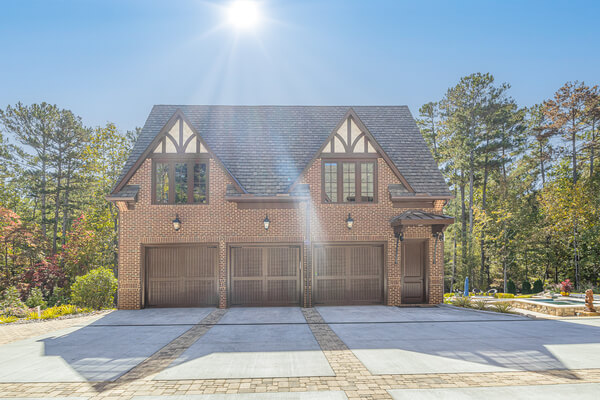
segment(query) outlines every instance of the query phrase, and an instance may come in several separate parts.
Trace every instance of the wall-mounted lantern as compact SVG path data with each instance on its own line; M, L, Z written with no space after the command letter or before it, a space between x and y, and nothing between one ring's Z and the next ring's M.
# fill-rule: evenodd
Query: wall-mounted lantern
M353 218L352 218L350 213L349 212L348 217L346 220L346 224L348 229L352 229L354 222Z
M172 221L174 230L177 231L179 231L181 228L181 224L182 224L180 219L179 218L177 213L176 216L174 220Z
M264 224L265 231L266 230L268 230L270 226L270 221L268 217L268 216L267 214L263 222Z

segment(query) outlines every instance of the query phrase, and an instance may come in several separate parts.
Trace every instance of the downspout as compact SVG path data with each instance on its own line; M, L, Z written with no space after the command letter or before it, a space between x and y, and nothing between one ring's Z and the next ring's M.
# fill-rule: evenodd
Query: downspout
M311 237L310 205L310 201L307 199L305 207L305 217L306 221L305 228L305 238L304 242L306 258L305 285L303 289L304 295L304 305L307 307L312 307L312 260Z

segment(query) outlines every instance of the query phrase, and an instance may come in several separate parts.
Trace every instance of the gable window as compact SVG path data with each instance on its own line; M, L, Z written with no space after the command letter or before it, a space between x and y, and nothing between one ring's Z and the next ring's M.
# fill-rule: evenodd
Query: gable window
M323 201L327 203L372 203L376 202L376 165L375 161L324 161L322 173L323 189Z
M155 160L153 163L153 204L206 204L208 201L208 161L188 160Z

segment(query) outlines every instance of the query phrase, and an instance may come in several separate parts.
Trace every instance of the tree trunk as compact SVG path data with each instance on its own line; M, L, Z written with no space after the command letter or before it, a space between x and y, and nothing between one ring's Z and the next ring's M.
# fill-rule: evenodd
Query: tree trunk
M545 171L544 162L543 145L542 141L539 142L540 146L540 165L542 182L542 186L544 189L545 185Z
M481 264L480 267L480 286L483 291L484 283L485 263L486 259L485 250L485 227L482 228L480 243ZM484 164L484 176L482 192L482 210L485 214L486 206L487 189L488 171L488 156L486 153Z
M595 150L596 143L595 132L595 128L596 120L595 117L592 121L592 133L591 131L592 136L591 140L590 159L590 178L592 178L594 173Z
M62 233L62 244L65 245L66 243L66 235L68 227L68 222L70 214L69 211L69 198L70 194L71 172L71 163L69 163L67 169L66 181L63 199L63 210Z
M467 215L465 200L465 189L463 172L461 170L461 181L460 185L461 203L461 223L462 227L461 238L461 261L462 267L468 266L468 274L467 276L471 277L471 265L467 261L467 224L466 213Z
M62 161L59 156L57 164L57 181L55 201L55 205L53 227L53 235L52 244L53 254L56 254L57 250L57 242L58 224L59 214L61 206L60 197L61 192L62 174ZM59 147L59 154L61 151Z

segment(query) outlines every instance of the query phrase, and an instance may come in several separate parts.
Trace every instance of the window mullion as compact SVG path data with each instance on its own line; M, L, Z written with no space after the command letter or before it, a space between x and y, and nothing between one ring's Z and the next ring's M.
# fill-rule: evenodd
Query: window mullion
M188 173L187 180L187 203L193 203L193 194L194 172L194 162L188 162L187 165L187 175Z
M172 161L168 163L169 169L168 168L169 184L169 199L168 203L171 204L175 204L175 162Z
M338 162L337 164L336 162L337 183L337 194L338 192L337 200L338 204L343 202L343 173L342 168L343 170L343 164L342 162Z
M361 173L361 164L360 162L356 162L355 167L356 174L355 175L355 186L356 186L355 190L356 202L361 202L362 200L361 185L361 178L362 180Z

